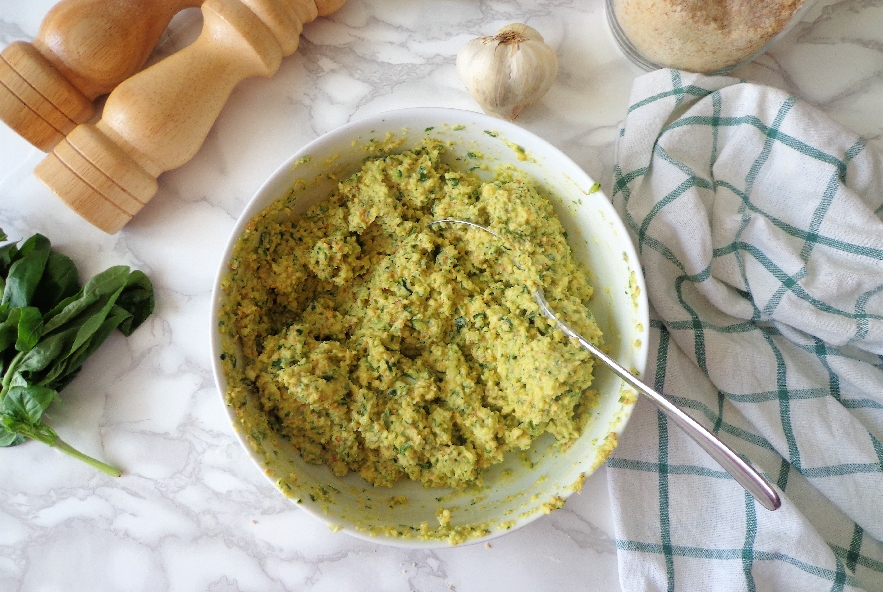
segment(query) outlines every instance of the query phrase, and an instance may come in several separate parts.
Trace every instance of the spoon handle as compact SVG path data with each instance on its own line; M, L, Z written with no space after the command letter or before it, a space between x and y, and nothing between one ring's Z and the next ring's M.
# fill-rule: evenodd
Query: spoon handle
M575 339L586 349L605 364L630 386L653 401L664 414L681 428L698 444L728 473L762 505L769 510L774 510L780 507L781 501L777 493L768 480L715 435L663 396L643 383L617 362L558 318L548 306L541 291L534 291L534 298L547 318L554 321L565 334Z

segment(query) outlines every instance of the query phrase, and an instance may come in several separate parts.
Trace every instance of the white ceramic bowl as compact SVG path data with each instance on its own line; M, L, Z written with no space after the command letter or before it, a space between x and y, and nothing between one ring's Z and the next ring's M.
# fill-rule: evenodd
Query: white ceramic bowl
M299 209L304 210L329 196L335 183L326 177L331 168L343 179L360 168L369 141L383 139L387 132L405 140L401 149L416 147L427 134L452 143L447 155L454 158L470 151L481 153L489 164L511 163L529 174L542 192L550 198L568 234L568 240L577 257L587 266L595 293L591 307L613 357L639 374L644 371L647 344L648 310L638 259L622 222L603 193L593 189L596 183L578 166L550 144L519 126L478 113L436 108L416 108L383 113L352 122L313 141L291 157L265 183L247 205L228 242L214 290L212 313L212 347L215 377L223 397L227 387L220 362L223 342L216 323L223 294L219 288L235 243L247 223L270 203L287 195L299 180ZM607 458L630 415L636 396L617 376L596 364L595 383L602 399L582 437L562 454L548 436L541 438L530 452L530 464L514 454L487 474L483 490L458 492L424 488L415 482L401 481L391 489L374 487L353 473L338 479L325 466L306 464L286 443L271 435L259 441L246 437L232 410L230 415L240 440L259 467L280 490L330 526L360 537L392 545L428 547L447 546L450 540L422 539L417 535L422 522L437 528L436 512L442 507L452 511L451 526L476 529L470 542L481 541L509 532L558 506ZM298 475L295 484L287 476ZM388 526L399 533L386 532Z

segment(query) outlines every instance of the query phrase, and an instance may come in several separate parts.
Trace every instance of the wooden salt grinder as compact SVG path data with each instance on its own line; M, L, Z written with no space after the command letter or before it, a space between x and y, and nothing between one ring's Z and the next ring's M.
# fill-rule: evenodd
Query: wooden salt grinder
M183 165L196 154L236 84L250 76L270 76L276 72L282 59L296 50L303 24L336 10L345 0L207 0L202 4L203 30L199 37L190 45L121 83L108 97L101 120L95 125L83 124L76 127L35 169L35 175L82 217L107 233L115 233L129 221L157 191L157 177L163 172Z
M78 124L88 121L94 112L93 101L99 96L106 94L141 68L174 15L184 8L199 6L202 0L64 0L52 9L45 18L33 43L14 42L0 54L0 118L19 134L41 150L48 151Z

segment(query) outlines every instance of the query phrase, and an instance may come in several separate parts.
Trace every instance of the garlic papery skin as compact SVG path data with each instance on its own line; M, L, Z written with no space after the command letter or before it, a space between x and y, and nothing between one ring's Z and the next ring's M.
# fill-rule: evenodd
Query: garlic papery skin
M540 99L550 88L557 77L558 59L553 49L545 43L541 33L521 22L502 27L495 36L473 39L461 48L457 55L456 63L458 76L485 113L511 121L517 118L524 107Z

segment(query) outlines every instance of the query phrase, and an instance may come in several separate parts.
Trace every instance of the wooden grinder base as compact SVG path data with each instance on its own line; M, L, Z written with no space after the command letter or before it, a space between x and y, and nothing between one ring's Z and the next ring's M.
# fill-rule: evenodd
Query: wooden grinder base
M62 201L96 227L110 234L116 233L146 204L158 189L156 178L147 172L94 126L90 125L79 125L35 167L35 175L49 187Z

